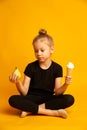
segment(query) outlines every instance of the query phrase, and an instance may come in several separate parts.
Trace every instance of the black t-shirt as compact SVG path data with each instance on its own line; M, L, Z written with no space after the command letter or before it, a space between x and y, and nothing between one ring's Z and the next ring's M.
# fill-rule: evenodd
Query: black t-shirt
M42 91L49 93L54 93L55 79L55 78L60 77L62 77L63 73L62 75L62 69L61 65L58 64L53 61L52 60L51 66L47 69L42 69L39 65L39 64L38 60L37 60L33 62L28 64L26 68L25 69L24 74L29 77L31 78L29 89L29 92L27 93L32 92L44 92Z

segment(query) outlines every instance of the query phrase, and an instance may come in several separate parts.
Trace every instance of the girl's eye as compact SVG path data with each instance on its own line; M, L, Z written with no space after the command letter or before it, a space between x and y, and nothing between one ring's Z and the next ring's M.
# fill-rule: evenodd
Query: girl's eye
M34 50L36 54L37 53L39 52L38 50ZM46 50L42 49L40 51L43 52Z
M38 51L35 51L36 54Z
M41 50L41 52L44 52L44 50Z

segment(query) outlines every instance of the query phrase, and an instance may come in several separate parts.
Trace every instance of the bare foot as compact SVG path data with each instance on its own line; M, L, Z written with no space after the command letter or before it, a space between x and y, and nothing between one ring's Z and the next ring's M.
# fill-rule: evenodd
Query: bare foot
M45 115L54 116L65 118L67 118L68 114L67 113L64 109L61 109L57 110L46 110L44 113ZM31 114L31 112L27 112L23 111L22 112L20 116L22 118L23 118ZM41 114L43 113L38 113Z
M59 117L66 118L68 117L68 113L63 109L59 109L58 111L57 109L58 115Z
M30 115L32 113L23 111L22 112L20 116L21 118L25 118L23 117Z

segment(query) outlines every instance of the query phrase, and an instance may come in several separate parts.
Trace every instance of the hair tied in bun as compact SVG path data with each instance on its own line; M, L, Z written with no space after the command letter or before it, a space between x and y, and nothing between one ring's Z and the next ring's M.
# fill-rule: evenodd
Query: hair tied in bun
M39 31L39 35L46 35L47 33L47 31L43 29L40 29Z

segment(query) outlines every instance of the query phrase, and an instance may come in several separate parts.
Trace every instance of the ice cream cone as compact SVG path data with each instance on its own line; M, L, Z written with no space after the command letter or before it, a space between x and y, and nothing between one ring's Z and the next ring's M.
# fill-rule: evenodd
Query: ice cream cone
M72 72L74 68L74 64L71 62L70 61L67 65L67 69L66 76L72 76Z
M19 77L17 78L21 78L21 74L18 68L16 67L13 73Z
M65 75L70 76L72 75L72 70L74 69L67 68L67 74Z

